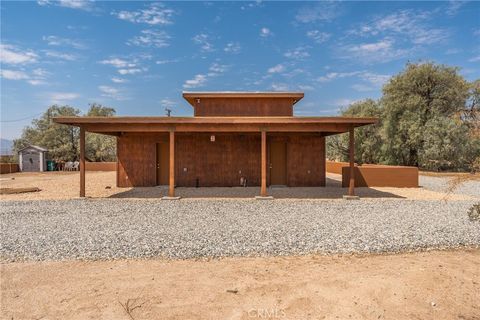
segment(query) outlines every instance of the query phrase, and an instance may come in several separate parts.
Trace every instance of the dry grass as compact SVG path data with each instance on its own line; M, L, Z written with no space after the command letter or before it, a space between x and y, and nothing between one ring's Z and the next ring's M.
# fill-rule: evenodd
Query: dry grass
M134 310L142 307L146 302L147 301L142 301L142 300L139 295L137 298L131 299L126 299L128 300L124 303L123 303L119 301L119 303L130 318L131 320L135 320L135 319L132 314Z

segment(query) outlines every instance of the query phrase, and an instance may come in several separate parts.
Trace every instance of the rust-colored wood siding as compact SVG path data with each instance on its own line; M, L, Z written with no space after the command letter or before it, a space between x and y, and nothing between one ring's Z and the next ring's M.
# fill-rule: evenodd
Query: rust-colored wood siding
M123 135L118 137L117 151L118 169L117 184L119 187L148 186L156 186L156 143L168 141L168 133L150 134L136 134L132 133Z
M176 184L179 186L196 186L196 180L199 179L199 186L240 186L240 177L246 177L248 181L248 185L260 185L260 134L247 134L243 135L235 134L215 134L215 142L210 141L212 134L180 134L176 136Z
M194 115L197 116L293 116L293 104L294 102L292 98L201 98L198 103L195 99Z
M325 186L325 161L326 157L325 150L325 138L318 136L309 136L296 135L290 136L287 146L287 170L288 186L294 187L321 186Z
M261 175L261 147L260 134L214 134L215 142L210 141L212 134L201 133L175 133L175 180L177 186L194 187L197 183L197 178L200 187L209 186L239 186L241 177L247 177L249 186L259 186ZM292 187L299 186L325 186L325 138L318 135L298 134L293 133L279 136L267 136L267 149L273 139L281 139L287 143L287 185ZM145 186L156 186L156 143L168 140L168 134L125 134L118 138L118 187Z

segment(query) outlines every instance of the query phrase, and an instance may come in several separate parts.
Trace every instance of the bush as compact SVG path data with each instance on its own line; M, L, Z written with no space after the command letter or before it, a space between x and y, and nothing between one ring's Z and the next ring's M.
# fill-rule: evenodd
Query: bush
M469 219L472 221L480 221L480 203L474 205L469 209L468 213Z

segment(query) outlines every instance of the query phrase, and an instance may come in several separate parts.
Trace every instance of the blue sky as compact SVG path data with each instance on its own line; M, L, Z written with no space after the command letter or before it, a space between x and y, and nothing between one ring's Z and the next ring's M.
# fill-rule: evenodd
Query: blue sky
M295 114L301 116L322 116L338 114L338 109L363 98L378 98L381 94L381 87L390 77L403 69L406 62L431 61L460 67L463 75L470 81L480 78L480 2L106 2L97 2L78 0L43 0L36 2L1 2L1 138L14 138L19 136L23 127L52 104L72 105L86 112L89 103L95 102L114 107L119 115L164 115L164 107L170 107L175 116L192 115L192 109L181 97L181 91L304 91L306 97L296 105Z

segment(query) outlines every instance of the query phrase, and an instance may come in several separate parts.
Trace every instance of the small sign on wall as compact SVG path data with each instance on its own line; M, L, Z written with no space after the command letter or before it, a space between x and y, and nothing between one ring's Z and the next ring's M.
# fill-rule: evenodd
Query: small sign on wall
M213 142L215 142L215 135L211 135L210 137L210 141Z

